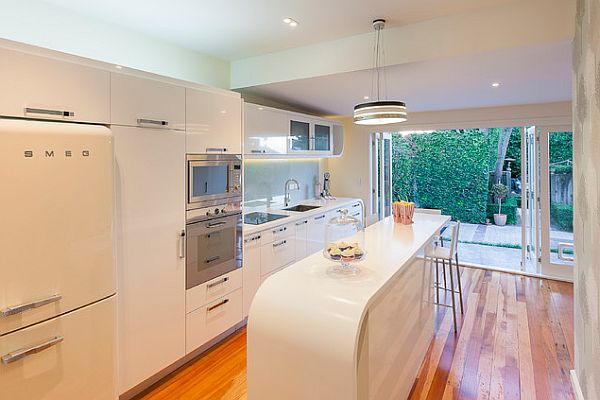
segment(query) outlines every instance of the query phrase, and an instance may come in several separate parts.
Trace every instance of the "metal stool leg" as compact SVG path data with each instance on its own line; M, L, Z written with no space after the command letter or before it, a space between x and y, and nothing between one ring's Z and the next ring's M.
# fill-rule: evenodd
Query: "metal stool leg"
M446 274L445 263L443 260L443 274L444 288L445 290L448 286L447 285Z
M460 302L461 312L461 314L464 314L463 301L462 288L460 270L458 260L458 255L456 252L455 256L456 264L456 268L458 283L458 290Z
M454 326L454 330L456 334L457 332L456 310L454 291L453 275L451 271L452 269L452 262L453 261L449 260L450 266L450 273L451 293L452 304L451 306L453 314ZM442 261L445 268L445 262L443 259Z
M439 278L439 263L437 258L435 258L435 269L436 273L435 282L436 289L437 303L440 303L440 297Z

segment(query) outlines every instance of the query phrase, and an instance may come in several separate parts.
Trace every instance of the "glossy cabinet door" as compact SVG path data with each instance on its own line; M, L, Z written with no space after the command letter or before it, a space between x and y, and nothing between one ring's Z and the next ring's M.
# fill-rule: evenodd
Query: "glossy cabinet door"
M119 73L111 73L111 124L181 130L185 130L185 88L157 81L135 77Z
M289 148L292 153L297 151L304 152L311 150L311 125L309 121L291 119L290 122L289 134L290 148Z
M295 223L296 228L295 231L295 256L296 262L304 258L309 255L308 248L308 227L309 219L304 219Z
M110 123L110 72L77 64L0 48L0 85L2 92L0 99L0 115L55 120L106 123Z
M295 239L293 235L285 238L279 239L268 244L263 244L261 247L261 276L266 275L277 269L293 263L295 260Z
M116 165L115 169L116 185L116 222L119 311L120 367L120 389L122 394L185 355L185 264L182 232L185 228L185 133L181 131L156 129L113 126Z
M249 311L252 301L261 281L261 256L260 243L261 233L245 236L244 243L243 265L242 269L243 273L243 315L244 317L248 316Z
M0 354L6 361L0 363L0 399L23 400L44 399L49 400L78 399L117 400L116 385L117 356L116 351L117 338L115 317L116 313L116 300L114 296L96 303L0 337ZM22 358L11 361L9 354L26 349L30 349L36 346L40 349Z
M313 146L312 150L320 152L324 152L329 153L332 151L332 124L320 121L316 121L314 125L314 131Z
M319 214L309 218L309 221L307 225L307 239L308 255L315 253L315 252L322 251L325 244L325 226L327 218L327 214L323 213L324 214Z
M186 149L188 153L204 154L208 153L221 154L241 154L242 150L242 101L239 93L192 89L186 88Z
M273 154L286 154L288 146L289 117L285 112L258 105L248 103L244 103L244 153L250 155Z

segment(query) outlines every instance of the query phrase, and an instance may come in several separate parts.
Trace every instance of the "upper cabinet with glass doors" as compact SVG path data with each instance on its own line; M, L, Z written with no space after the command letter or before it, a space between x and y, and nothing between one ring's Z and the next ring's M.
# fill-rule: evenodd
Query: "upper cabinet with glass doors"
M283 110L253 104L245 103L244 110L244 132L245 154L260 157L336 157L341 155L343 150L343 125L335 121Z

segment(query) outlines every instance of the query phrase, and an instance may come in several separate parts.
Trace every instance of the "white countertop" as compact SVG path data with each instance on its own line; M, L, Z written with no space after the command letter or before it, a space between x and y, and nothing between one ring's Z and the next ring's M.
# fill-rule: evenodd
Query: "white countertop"
M281 393L284 384L299 390L310 381L323 387L313 389L312 398L349 399L356 398L356 392L352 393L356 380L359 347L358 343L362 324L370 305L377 301L379 293L386 293L384 289L398 282L396 278L402 276L403 268L411 263L437 232L451 219L447 216L416 214L412 225L395 224L391 217L370 226L365 231L366 260L356 264L362 271L357 276L337 277L327 272L335 263L324 258L321 253L316 253L269 277L260 287L251 306L248 324L249 388L255 393L262 390L268 376L263 375L262 369L268 368L273 375L273 365L281 365L282 374L290 374L286 356L294 359L293 374L299 378L289 377L296 382L279 383L268 392L260 392L264 399L273 398L272 393Z
M329 211L338 207L357 201L363 201L355 198L336 198L335 200L315 199L311 199L295 203L285 208L292 207L299 204L321 206L318 208L303 212L295 212L282 210L283 206L271 208L261 207L263 208L246 208L243 213L246 214L253 212L264 212L282 215L287 215L288 217L258 225L248 224L244 224L243 230L244 236L245 236L270 229Z

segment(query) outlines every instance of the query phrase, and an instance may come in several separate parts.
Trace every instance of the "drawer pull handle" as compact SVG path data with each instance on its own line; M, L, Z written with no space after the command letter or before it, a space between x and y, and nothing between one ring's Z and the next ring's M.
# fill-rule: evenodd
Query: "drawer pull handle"
M140 125L152 125L165 126L165 127L169 125L169 122L165 120L156 120L152 119L138 118L137 120L137 124Z
M212 306L208 307L207 308L207 312L210 312L228 303L229 301L229 299L224 299L224 300Z
M296 226L301 226L299 225L307 224L308 222L308 220L306 220L296 223Z
M287 242L287 240L284 240L278 243L273 244L273 248L275 248L286 244Z
M185 230L181 230L179 237L179 258L184 258L185 256L185 237L186 235Z
M350 215L354 217L361 215L360 214L360 212L357 212L357 213Z
M218 256L215 256L205 260L205 263L208 264L209 264L220 259L222 257Z
M26 115L27 114L38 114L54 116L61 117L74 117L75 115L73 111L63 110L43 109L26 107L24 111Z
M206 152L226 152L227 150L227 148L221 148L211 147L207 147L206 150Z
M63 341L65 339L61 336L57 336L53 338L46 341L30 347L22 349L16 350L7 354L3 355L1 359L2 363L6 365L24 358L30 355L38 353L51 347Z
M287 227L284 227L279 229L273 230L273 234L275 234L286 231L287 229Z
M255 149L251 150L251 153L257 154L261 154L266 153L266 150L260 150Z
M319 220L325 218L325 215L322 215L314 218L315 220Z
M208 228L213 228L221 226L226 224L226 222L222 221L220 222L214 223L210 223L205 226Z
M60 294L56 294L47 298L38 300L28 303L15 306L11 306L0 310L0 314L5 317L6 317L24 312L28 310L40 307L61 300L62 296Z
M207 285L207 289L208 287L209 289L222 284L226 283L229 279L228 277L225 277L220 280Z
M247 243L261 239L261 237L262 236L258 235L250 238L245 239L244 242L245 243Z

